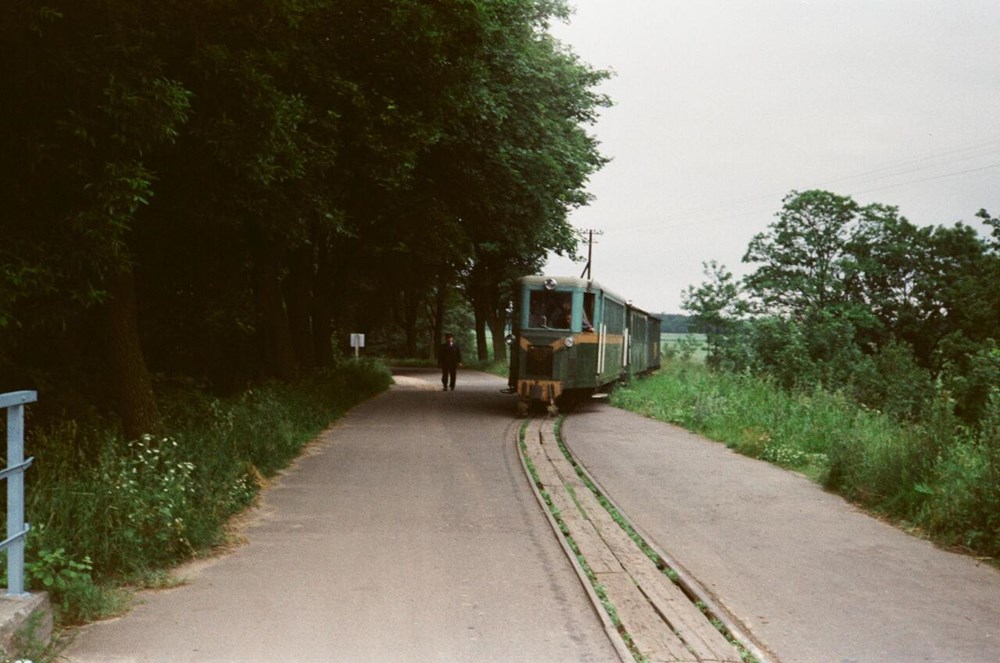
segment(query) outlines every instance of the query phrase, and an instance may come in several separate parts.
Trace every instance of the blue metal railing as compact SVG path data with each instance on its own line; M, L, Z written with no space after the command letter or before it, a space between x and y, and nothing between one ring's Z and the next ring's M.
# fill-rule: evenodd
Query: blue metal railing
M0 550L7 549L7 594L11 596L22 596L26 594L24 587L24 555L25 539L30 526L24 522L24 471L33 463L33 458L24 459L24 405L37 401L37 391L19 391L0 394L0 409L7 409L7 468L0 471L0 479L7 479L7 524L6 539L0 543Z

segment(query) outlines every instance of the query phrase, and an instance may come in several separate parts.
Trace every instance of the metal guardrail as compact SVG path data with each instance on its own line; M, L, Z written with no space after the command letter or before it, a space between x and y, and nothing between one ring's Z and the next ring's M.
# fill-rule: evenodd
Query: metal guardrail
M24 588L24 555L25 539L30 527L24 521L24 472L33 462L33 458L24 459L24 405L37 401L37 391L19 391L0 394L0 409L7 409L7 467L0 472L0 479L7 479L7 522L6 539L0 543L0 550L7 549L7 596L23 596L27 594Z

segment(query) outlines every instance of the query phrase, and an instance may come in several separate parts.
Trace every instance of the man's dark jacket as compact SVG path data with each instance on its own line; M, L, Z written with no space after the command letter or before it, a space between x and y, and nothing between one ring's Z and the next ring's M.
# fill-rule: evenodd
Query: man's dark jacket
M438 362L440 366L449 368L458 366L462 361L461 350L458 343L453 343L450 347L446 341L441 346L439 352Z

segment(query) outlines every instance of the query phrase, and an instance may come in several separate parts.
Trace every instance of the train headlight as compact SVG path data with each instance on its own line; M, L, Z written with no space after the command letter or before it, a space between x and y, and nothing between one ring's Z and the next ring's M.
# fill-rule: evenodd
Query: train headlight
M513 333L506 335L505 340L508 345L512 345L515 341L515 337Z
M571 348L574 346L575 342L574 338L571 336L565 338L564 343L564 344L566 348Z
M546 290L552 291L558 286L557 281L553 278L547 278L544 282L544 286Z

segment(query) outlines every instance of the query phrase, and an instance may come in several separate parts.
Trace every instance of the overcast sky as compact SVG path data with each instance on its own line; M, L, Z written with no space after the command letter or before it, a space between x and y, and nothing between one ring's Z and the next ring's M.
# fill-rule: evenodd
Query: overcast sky
M714 258L740 276L750 269L740 262L751 236L766 229L790 190L826 189L864 203L877 202L898 206L901 214L916 224L952 224L959 219L980 228L974 213L981 208L1000 215L1000 0L569 0L577 10L569 24L555 23L551 31L588 64L615 74L602 88L616 103L591 130L612 162L591 178L589 189L596 199L570 216L575 227L603 231L594 247L593 279L651 312L680 312L680 291L704 280L701 263ZM579 277L584 265L553 257L546 272Z

